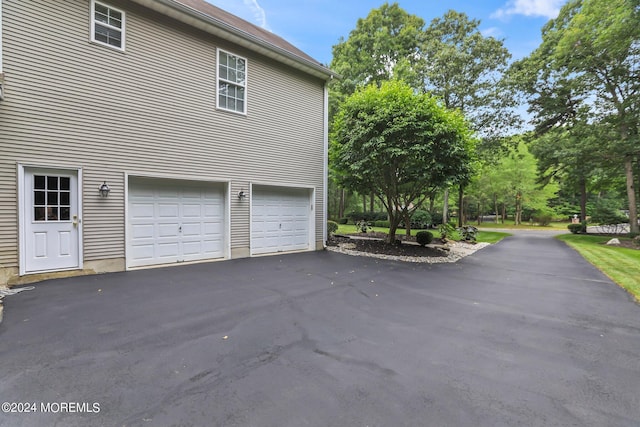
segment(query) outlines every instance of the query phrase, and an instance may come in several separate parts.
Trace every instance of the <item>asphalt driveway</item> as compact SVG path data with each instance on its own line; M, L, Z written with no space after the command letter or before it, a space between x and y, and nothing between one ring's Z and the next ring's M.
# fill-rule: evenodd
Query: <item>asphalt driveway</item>
M36 289L4 298L5 320L0 326L0 401L14 404L7 408L31 413L0 413L0 426L439 426L640 426L640 308L628 295L562 243L543 233L522 233L453 264L424 265L369 259L328 252L308 253L239 260L49 281L36 285Z

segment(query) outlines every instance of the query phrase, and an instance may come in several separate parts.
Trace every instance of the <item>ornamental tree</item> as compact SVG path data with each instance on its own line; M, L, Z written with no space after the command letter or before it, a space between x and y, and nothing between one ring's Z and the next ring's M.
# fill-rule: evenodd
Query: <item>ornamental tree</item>
M429 94L415 92L407 83L391 81L376 85L370 85L357 91L345 100L335 117L331 145L331 159L338 181L345 187L364 194L374 194L383 204L388 214L390 223L388 243L394 243L397 228L402 219L410 217L432 194L446 184L467 180L471 174L476 140L460 112L448 110Z

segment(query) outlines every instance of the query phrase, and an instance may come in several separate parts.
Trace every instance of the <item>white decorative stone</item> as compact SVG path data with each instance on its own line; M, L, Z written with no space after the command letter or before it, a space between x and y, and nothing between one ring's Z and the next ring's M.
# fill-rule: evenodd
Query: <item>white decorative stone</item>
M621 243L619 239L617 238L613 238L606 243L608 245L620 245Z

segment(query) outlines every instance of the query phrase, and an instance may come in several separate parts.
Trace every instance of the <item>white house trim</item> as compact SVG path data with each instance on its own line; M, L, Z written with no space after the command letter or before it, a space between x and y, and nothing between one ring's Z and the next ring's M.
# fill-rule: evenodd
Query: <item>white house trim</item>
M19 275L32 274L26 271L27 258L26 247L26 232L27 210L32 208L26 206L25 185L25 169L59 170L62 171L75 171L77 175L77 206L78 228L78 267L72 269L83 269L84 254L83 247L83 227L82 222L83 214L82 209L83 203L83 189L82 168L72 167L48 166L19 163L17 172L18 206L18 229ZM57 269L47 270L48 271L58 271ZM41 273L47 271L39 271L35 273ZM66 268L60 270L70 270Z

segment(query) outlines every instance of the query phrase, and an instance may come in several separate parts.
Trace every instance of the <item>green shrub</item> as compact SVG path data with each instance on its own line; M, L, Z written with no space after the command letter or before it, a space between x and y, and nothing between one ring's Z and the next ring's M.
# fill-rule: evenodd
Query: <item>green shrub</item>
M374 222L380 220L387 220L387 213L383 212L351 212L346 216L354 223L361 221Z
M465 225L456 229L460 233L463 240L469 242L475 242L477 238L477 235L478 229L474 226L469 225Z
M338 231L339 225L335 222L330 220L328 221L327 222L327 231L330 235L333 234Z
M432 219L431 215L428 211L420 210L416 210L411 217L411 222L410 224L412 229L425 229L430 227L432 223ZM398 228L406 228L405 221L401 221Z
M431 215L428 211L422 210L416 210L413 215L411 219L412 223L412 228L421 229L428 228L432 223L432 219Z
M591 222L602 225L611 225L628 223L629 219L618 209L616 203L606 200L600 200L595 204L591 217Z
M574 234L585 233L586 231L586 222L581 222L583 223L574 224L570 224L567 226L570 232Z
M370 229L371 231L371 224L367 221L363 220L359 220L361 221L356 222L356 229L360 231L362 233L367 233Z
M440 238L446 243L447 239L451 237L455 230L455 227L449 223L444 224L444 223L439 225L438 230L440 234Z
M573 234L579 234L581 229L581 225L579 224L572 224L574 223L567 225L568 230Z
M338 223L343 225L348 223L349 219L350 218L344 217L339 219L338 218Z
M553 213L549 211L544 210L540 210L535 212L532 216L532 220L536 223L541 226L547 226L552 222L553 218Z
M424 246L432 242L433 238L433 234L431 232L427 231L419 231L416 235L416 240L419 245Z
M431 215L431 227L437 227L441 225L443 220L441 212L432 212Z
M388 228L390 227L390 222L386 220L377 220L379 221L375 221L374 224L375 227Z

